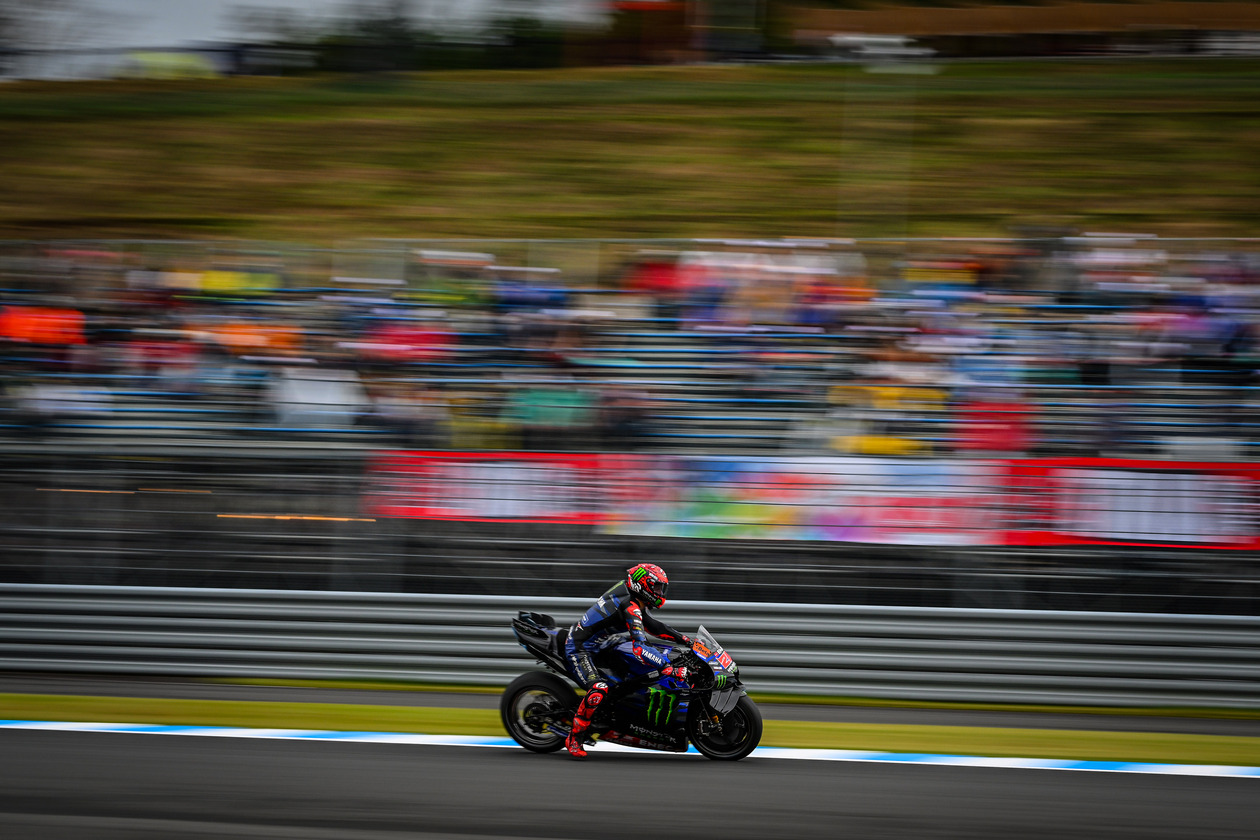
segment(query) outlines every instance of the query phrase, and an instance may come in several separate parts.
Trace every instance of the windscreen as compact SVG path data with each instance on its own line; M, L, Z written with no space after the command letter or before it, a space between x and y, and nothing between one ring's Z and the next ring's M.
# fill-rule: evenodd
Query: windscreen
M693 648L696 653L712 663L716 667L720 667L732 675L736 673L737 667L731 658L706 628L702 624L698 629Z
M697 654L706 659L715 658L724 651L709 631L702 624L698 629L697 633L693 641L693 649Z

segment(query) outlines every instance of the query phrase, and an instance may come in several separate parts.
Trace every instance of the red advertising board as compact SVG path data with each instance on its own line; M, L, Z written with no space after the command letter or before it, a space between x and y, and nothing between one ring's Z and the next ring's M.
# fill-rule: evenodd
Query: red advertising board
M370 516L486 522L566 523L599 526L608 533L716 539L777 539L888 544L978 546L1116 545L1260 550L1260 464L1085 458L994 460L827 458L678 458L648 455L567 453L392 451L375 454L368 472L367 505Z
M394 451L376 454L368 473L367 506L372 516L489 522L537 522L593 524L602 520L607 502L605 472L599 455L561 453Z
M1214 548L1219 549L1260 549L1260 529L1256 515L1260 510L1260 465L1229 463L1138 460L1099 458L1021 459L1006 462L1010 518L1007 524L1007 545L1035 546L1056 545L1119 545Z

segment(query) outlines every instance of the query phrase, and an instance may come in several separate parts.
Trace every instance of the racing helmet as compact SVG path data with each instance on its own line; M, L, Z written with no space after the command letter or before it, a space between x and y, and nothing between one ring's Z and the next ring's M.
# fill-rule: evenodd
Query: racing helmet
M632 596L644 607L658 609L665 604L668 585L668 578L663 569L654 564L638 564L627 571L626 585Z

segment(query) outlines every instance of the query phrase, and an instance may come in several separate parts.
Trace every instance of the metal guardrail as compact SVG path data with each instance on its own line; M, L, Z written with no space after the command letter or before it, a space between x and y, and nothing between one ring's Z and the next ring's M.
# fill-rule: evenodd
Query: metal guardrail
M750 688L766 692L947 701L1153 706L1260 707L1260 617L811 605L681 601L671 603L667 619L682 630L705 624L734 655ZM566 623L588 605L588 599L297 591L106 587L0 584L0 669L200 677L405 680L471 685L502 685L533 664L511 635L509 621L518 608L546 612Z

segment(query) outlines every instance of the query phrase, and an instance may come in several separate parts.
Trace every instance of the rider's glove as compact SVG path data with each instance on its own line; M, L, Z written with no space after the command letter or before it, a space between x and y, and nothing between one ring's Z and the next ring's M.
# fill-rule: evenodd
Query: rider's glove
M680 641L690 649L693 645L695 640L685 635L681 635Z
M687 682L688 669L684 666L668 666L662 670L662 674L666 676L671 676L676 679L685 683Z

